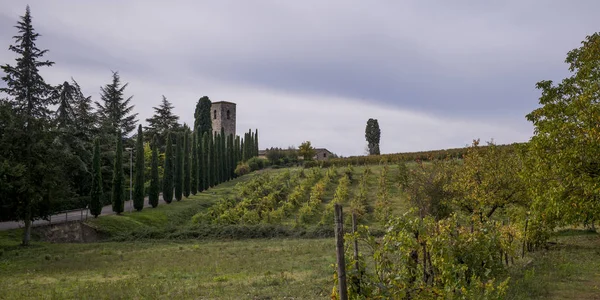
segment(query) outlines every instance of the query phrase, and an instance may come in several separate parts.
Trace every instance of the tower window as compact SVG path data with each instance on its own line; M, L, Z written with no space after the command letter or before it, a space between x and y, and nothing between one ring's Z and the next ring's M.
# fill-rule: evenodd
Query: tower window
M217 119L217 110L214 110L213 115L214 113L214 117L212 118Z
M230 110L227 110L226 115L227 115L227 119L230 119Z
M323 157L326 158L327 156L327 154L325 153L323 153Z

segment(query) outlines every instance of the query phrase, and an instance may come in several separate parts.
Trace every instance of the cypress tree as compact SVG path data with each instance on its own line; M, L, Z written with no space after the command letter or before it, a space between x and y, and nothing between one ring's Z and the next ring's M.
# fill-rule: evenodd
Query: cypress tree
M241 142L241 151L242 161L246 161L247 159L247 154L246 149L247 151L246 143L247 145L247 132L246 134L245 132L244 137Z
M220 139L220 158L221 156L220 162L221 178L220 182L225 182L227 177L227 171L226 164L227 166L226 159L226 137L225 132L223 127L221 128Z
M163 181L163 200L168 204L172 202L173 198L173 159L172 138L170 130L167 134L165 156L164 170Z
M198 155L198 150L197 131L192 132L191 152L191 156L190 185L190 192L192 195L196 195L198 191L199 184Z
M210 142L208 133L206 131L203 135L202 142L202 150L203 154L202 156L203 170L202 174L203 190L207 190L209 188L210 184L211 172L209 167L210 163L209 159L211 154Z
M191 147L190 142L190 133L187 129L184 132L184 139L183 170L183 194L185 198L188 198L190 194L191 177L190 154Z
M123 160L122 153L123 155L122 137L121 132L119 129L117 132L116 152L113 171L112 190L111 196L112 204L112 209L115 213L119 214L124 211L124 183L123 164Z
M99 140L97 137L94 142L94 147L92 169L92 187L90 195L90 213L95 217L101 214L102 206L101 200L103 191L102 184L102 178L100 158L100 147Z
M215 173L215 178L214 185L218 185L221 181L222 169L220 168L221 162L220 135L217 131L217 133L215 133L214 141L213 143L215 151L214 150L215 159L215 163L214 167Z
M152 143L152 151L151 170L151 174L149 194L149 201L150 205L154 208L158 206L159 200L159 195L160 191L159 184L158 158L158 151L159 145L157 135L154 135Z
M233 179L234 175L234 171L236 166L235 161L235 153L234 138L233 134L230 134L229 137L228 143L229 163L229 180Z
M217 159L217 150L216 146L217 144L215 138L216 140L216 134L213 134L211 138L209 139L211 144L210 143L211 153L210 171L211 173L211 186L215 186L217 184L218 180Z
M201 192L207 189L206 183L205 178L206 180L206 157L207 153L204 145L207 141L206 142L204 138L205 134L200 132L198 127L197 134L197 138L198 148L197 152L198 166L198 191Z
M255 147L254 152L254 156L257 157L258 157L259 153L258 135L258 129L255 130L254 141L254 145Z
M175 163L174 170L175 198L178 202L182 199L183 185L183 136L180 134L176 134L176 142Z
M198 136L199 138L203 137L204 133L211 133L213 128L212 129L211 110L212 102L207 96L203 96L198 100L195 111L194 115L195 119L194 125L194 129L199 131L199 135Z
M235 138L234 155L235 157L234 170L240 162L241 158L241 141L239 136L236 136Z
M144 161L144 138L142 130L142 125L139 125L136 143L136 151L135 174L134 188L133 203L134 208L138 211L142 210L144 206L144 198L145 194L144 187L145 182L144 175L145 170Z

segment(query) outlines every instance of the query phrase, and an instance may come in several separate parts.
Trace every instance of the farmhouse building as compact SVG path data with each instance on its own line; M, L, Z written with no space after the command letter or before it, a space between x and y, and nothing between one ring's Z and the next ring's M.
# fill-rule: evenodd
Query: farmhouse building
M334 155L333 154L333 153L325 148L314 148L315 154L316 155L312 158L315 160L321 161L323 160L327 160ZM267 154L268 150L260 150L259 153L259 158L267 159ZM304 160L302 156L298 156L299 161L300 160ZM285 152L290 150L284 149L280 150ZM298 151L298 148L294 150Z

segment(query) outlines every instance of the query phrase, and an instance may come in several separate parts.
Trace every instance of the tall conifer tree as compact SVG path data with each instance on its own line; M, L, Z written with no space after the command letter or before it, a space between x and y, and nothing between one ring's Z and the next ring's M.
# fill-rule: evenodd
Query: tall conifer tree
M202 176L202 191L207 190L211 184L211 175L212 173L210 169L211 145L210 140L209 133L205 132L202 139L202 153L203 151L202 160L203 169Z
M163 194L163 200L168 204L172 202L173 198L173 190L174 186L173 179L173 158L172 139L172 135L170 131L167 134L167 136L165 149L164 169L163 182L163 186L162 190Z
M142 125L138 125L138 130L136 144L136 150L135 175L134 188L133 203L134 207L137 211L141 211L144 206L145 191L144 190L145 181L144 174L145 170L144 161L144 135L142 129Z
M99 140L97 137L94 142L94 147L92 169L92 187L90 195L90 213L95 217L101 214L102 206L102 195L103 191L102 184L102 178L100 158L100 147Z
M198 165L199 162L198 157L198 150L197 133L192 131L191 137L192 135L191 148L191 156L190 185L190 192L192 195L196 195L198 191L199 174Z
M190 154L191 150L190 137L191 133L187 127L184 131L184 145L183 152L184 150L183 157L183 193L184 197L188 198L190 194L191 188L191 167L190 158L191 160Z
M123 157L122 134L120 130L118 130L116 136L116 147L114 165L113 171L112 190L111 197L112 205L112 209L114 213L121 214L124 210L124 184L125 182L123 170Z
M160 190L159 176L158 147L159 149L158 139L156 135L154 135L152 143L151 173L149 195L149 203L153 208L158 207Z
M176 147L174 173L175 195L175 199L179 202L182 198L183 194L183 144L184 137L183 139L183 134L176 134Z
M53 175L54 170L60 170L60 162L52 156L52 143L53 137L50 131L50 111L48 107L52 104L51 93L52 87L45 82L39 71L40 67L53 66L53 62L41 59L48 50L40 50L36 45L36 40L40 36L33 28L29 5L25 13L17 23L18 35L13 37L15 41L14 45L9 45L9 50L15 53L16 65L4 65L0 67L5 74L2 79L7 86L0 90L11 97L10 108L13 117L10 121L11 131L10 135L0 137L6 142L0 151L0 164L5 170L14 171L16 176L11 176L3 179L3 186L10 190L8 195L0 195L0 198L10 197L7 204L14 219L24 221L24 226L22 245L29 245L31 228L31 223L34 219L46 216L48 211L42 209L47 203L51 194L66 186L59 183L62 172Z

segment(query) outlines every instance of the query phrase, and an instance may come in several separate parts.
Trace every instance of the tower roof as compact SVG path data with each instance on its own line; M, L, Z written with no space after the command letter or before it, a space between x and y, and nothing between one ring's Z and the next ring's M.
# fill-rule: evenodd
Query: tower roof
M229 104L236 105L236 103L225 101L219 101L217 102L212 102L212 104Z

